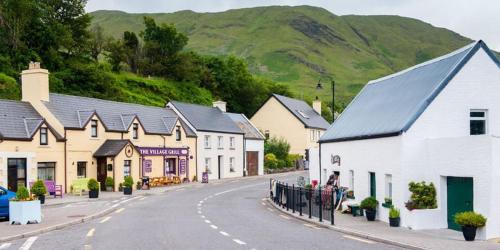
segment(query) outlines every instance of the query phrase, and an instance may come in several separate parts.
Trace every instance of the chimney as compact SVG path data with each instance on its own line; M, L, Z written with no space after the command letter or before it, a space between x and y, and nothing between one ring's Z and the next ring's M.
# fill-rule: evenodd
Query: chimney
M312 106L313 110L315 110L317 113L321 115L321 99L320 101L316 95L316 99L312 102Z
M49 101L49 74L48 70L40 68L40 62L30 62L28 70L23 70L21 74L22 94L22 101L30 102L43 101Z
M219 108L222 112L226 112L226 102L222 101L216 101L214 102L213 103L213 107L215 107Z

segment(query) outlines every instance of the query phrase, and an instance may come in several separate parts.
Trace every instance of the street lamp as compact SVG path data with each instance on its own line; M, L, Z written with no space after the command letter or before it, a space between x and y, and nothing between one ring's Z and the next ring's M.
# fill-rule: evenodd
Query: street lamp
M332 94L332 104L331 108L332 114L332 120L335 120L335 95L334 97L335 89L335 83L334 79L330 76L326 75L327 76L321 76L317 83L316 88L318 90L323 89L323 87L321 81L323 78L327 78L330 79Z

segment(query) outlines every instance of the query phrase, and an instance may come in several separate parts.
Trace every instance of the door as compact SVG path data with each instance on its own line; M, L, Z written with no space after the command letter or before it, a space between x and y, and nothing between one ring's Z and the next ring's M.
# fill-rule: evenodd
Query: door
M369 173L370 177L370 196L376 198L376 176L374 172L371 172Z
M169 174L177 175L176 163L176 159L172 158L168 158L165 160L166 164L166 170L165 172Z
M107 175L107 162L105 157L102 157L97 159L97 165L98 163L97 172L97 178L98 182L100 182L102 192L103 190L104 192L106 188L105 183Z
M17 158L13 159L8 159L8 189L15 192L17 191L19 187L23 186L27 187L26 159L24 158Z
M218 156L218 179L219 179L223 178L221 176L221 172L223 161L223 156Z
M448 228L451 229L460 231L461 227L454 222L454 215L459 212L469 211L473 211L473 178L465 177L447 177L447 212Z
M258 151L247 151L246 153L246 157L247 165L246 163L247 168L248 176L254 176L258 175Z

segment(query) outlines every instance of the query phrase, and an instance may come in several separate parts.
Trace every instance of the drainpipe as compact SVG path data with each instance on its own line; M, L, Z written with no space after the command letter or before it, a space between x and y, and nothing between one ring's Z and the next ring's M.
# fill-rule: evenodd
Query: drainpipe
M322 182L321 179L322 179L321 176L321 161L322 163L321 158L321 141L319 144L319 181L320 187Z
M245 166L246 162L246 140L243 135L243 175L244 177L248 174L244 171L248 171L247 166Z
M64 130L64 139L65 137L64 144L64 185L64 193L67 193L67 132L68 131Z

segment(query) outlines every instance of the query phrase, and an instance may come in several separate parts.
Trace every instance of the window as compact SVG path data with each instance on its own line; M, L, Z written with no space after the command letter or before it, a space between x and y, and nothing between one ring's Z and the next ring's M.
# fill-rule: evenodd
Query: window
M218 136L218 149L223 149L223 136Z
M86 170L87 162L77 162L77 178L86 178Z
M310 140L313 141L316 139L314 138L315 136L315 131L314 130L310 130Z
M487 133L487 111L485 110L471 110L470 113L470 135L482 135Z
M124 174L125 178L126 176L130 176L131 174L131 160L124 160Z
M269 130L265 130L265 134L264 132L265 136L265 138L268 139L270 138L270 131Z
M385 197L388 198L392 198L392 175L390 174L386 174L385 177Z
M181 141L181 130L180 126L177 126L176 129L176 141Z
M230 137L230 149L235 149L235 137Z
M209 174L211 174L211 158L205 158L205 171Z
M138 134L138 129L139 127L137 123L134 123L133 126L133 139L138 139L139 135Z
M38 179L41 180L49 180L53 181L55 176L55 162L38 162L37 165Z
M350 190L353 190L354 192L354 170L349 170L349 186Z
M317 140L319 140L321 136L321 131L319 130L317 130Z
M206 149L210 149L211 147L211 140L210 135L205 135L204 140L204 145Z
M98 125L97 120L92 120L91 123L91 137L95 138L98 137L98 133L97 129Z
M229 161L230 172L235 172L234 165L235 167L235 157L231 157L230 156Z
M48 129L46 128L40 128L40 145L48 145Z

